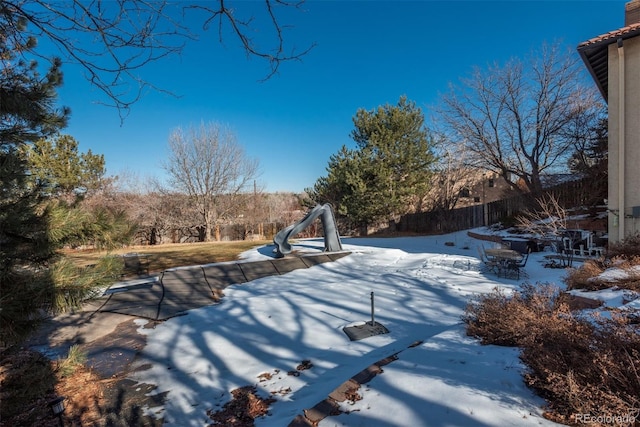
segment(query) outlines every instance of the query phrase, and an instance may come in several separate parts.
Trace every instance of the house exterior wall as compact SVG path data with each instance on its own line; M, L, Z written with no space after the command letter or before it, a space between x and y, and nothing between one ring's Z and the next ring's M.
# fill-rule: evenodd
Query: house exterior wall
M608 133L609 137L608 172L608 205L610 212L608 219L609 242L617 242L640 230L640 217L636 218L632 217L633 207L640 206L640 41L640 36L623 40L624 60L621 61L617 44L613 43L608 46L608 94L609 124ZM623 61L624 67L622 73L620 65ZM620 157L622 140L624 147ZM623 120L619 120L624 113ZM623 76L622 85L620 76Z
M461 197L455 207L464 207L489 203L504 198L511 188L504 178L492 173L492 174L481 174L476 182L468 187L469 193L469 197Z

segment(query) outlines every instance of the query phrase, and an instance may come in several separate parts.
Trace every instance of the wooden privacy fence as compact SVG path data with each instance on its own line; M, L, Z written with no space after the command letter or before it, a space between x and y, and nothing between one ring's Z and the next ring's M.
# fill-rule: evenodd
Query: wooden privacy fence
M413 232L423 234L438 234L479 227L483 225L483 205L473 206L445 211L423 212L405 215L401 217L400 221L396 223L396 230L402 232Z
M403 215L396 224L396 231L403 232L411 232L423 234L434 234L447 233L503 222L517 215L527 209L536 209L536 197L530 194L525 194L511 197L481 205L477 205L445 211L423 212ZM561 206L567 209L584 206L592 199L588 180L583 179L562 183L546 189L543 195L554 195ZM486 208L486 225L484 220Z

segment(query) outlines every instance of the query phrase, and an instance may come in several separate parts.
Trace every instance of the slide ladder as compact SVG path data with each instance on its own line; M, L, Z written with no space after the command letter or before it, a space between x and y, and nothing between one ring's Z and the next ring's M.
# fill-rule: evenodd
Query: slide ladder
M277 257L282 257L291 252L292 248L288 240L309 226L316 218L320 217L324 232L324 237L325 251L333 252L342 250L342 246L334 217L332 208L330 204L317 205L306 214L301 220L277 233L273 241L276 247L275 250Z

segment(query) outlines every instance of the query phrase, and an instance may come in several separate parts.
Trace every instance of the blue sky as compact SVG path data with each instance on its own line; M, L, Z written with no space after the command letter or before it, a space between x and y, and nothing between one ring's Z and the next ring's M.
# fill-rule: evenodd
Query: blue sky
M64 65L65 85L59 92L60 103L71 107L72 115L66 132L79 141L81 151L91 150L105 156L108 176L134 172L140 179L151 176L163 179L162 163L166 157L168 136L173 129L215 121L231 128L248 155L259 159L262 173L258 182L268 191L301 191L326 173L327 159L344 145L351 146L352 118L359 108L371 109L387 103L395 104L403 94L420 106L426 115L449 85L468 75L474 67L524 56L542 43L559 41L576 55L575 48L580 42L623 26L625 0L584 1L310 1L304 5L304 11L287 13L283 21L294 26L286 32L287 42L302 49L312 43L317 45L302 61L282 64L278 74L265 82L259 82L268 72L268 65L256 59L247 59L235 40L227 39L225 45L219 45L216 33L210 33L187 46L183 55L151 64L140 71L140 77L180 96L151 92L133 106L130 114L122 124L116 110L99 104L102 95L84 79L78 66ZM255 1L236 2L237 9L258 7ZM585 82L591 83L585 70Z

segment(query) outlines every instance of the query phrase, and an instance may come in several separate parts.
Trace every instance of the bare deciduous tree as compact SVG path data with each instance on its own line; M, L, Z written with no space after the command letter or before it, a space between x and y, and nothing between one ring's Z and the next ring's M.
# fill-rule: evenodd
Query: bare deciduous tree
M448 140L441 138L436 145L437 161L435 166L429 191L424 199L422 208L431 211L447 211L455 208L460 198L463 189L468 188L473 185L478 181L478 170L467 166L467 161L468 157L466 150L453 146Z
M212 241L215 233L216 240L220 239L219 226L230 213L237 212L239 203L246 202L247 198L242 194L250 190L259 173L258 160L247 157L243 149L238 143L233 133L216 123L203 124L184 130L180 128L175 129L169 138L169 153L167 161L163 166L169 175L171 183L175 190L188 195L198 209L204 231L204 241Z
M563 234L567 229L568 221L566 209L562 207L556 197L552 195L548 195L536 199L537 207L516 218L516 223L518 227L527 232L554 240Z
M559 45L543 46L538 56L534 53L527 62L515 59L502 66L495 65L485 70L476 69L470 78L463 80L461 86L452 88L451 93L443 97L443 104L439 111L442 122L447 125L452 140L458 141L470 151L472 165L488 170L496 171L509 182L514 189L538 193L542 188L542 177L546 173L565 168L574 144L583 138L583 132L590 132L590 126L574 126L578 123L584 124L597 117L596 111L601 109L592 90L581 86L579 76L581 68L577 62L577 55L570 52L561 52Z
M15 39L12 44L34 46L37 38L49 40L59 51L63 61L79 64L85 72L87 79L108 97L107 104L117 107L123 117L148 88L162 90L140 76L140 70L148 64L164 57L180 53L187 42L199 38L198 29L206 31L213 26L217 31L218 41L222 43L227 36L236 38L247 55L268 61L269 70L265 78L270 78L284 61L300 60L314 45L302 50L286 47L284 33L287 27L279 18L284 8L299 9L305 0L262 0L262 10L256 12L261 19L256 19L247 12L253 8L246 4L233 8L230 2L222 0L207 2L171 2L167 0L90 0L73 0L65 2L52 2L48 0L1 0L0 15L13 15L23 28L19 31L9 27L8 20L0 20L0 36ZM260 33L262 44L258 44L251 33ZM48 60L49 56L40 51L39 56Z
M516 218L516 223L517 227L528 233L535 235L547 242L553 242L564 266L571 267L574 253L571 249L574 243L567 232L569 219L567 211L560 203L555 195L550 194L536 199L537 207L527 211ZM565 244L562 240L566 238L570 240L566 244L570 247L565 249Z

